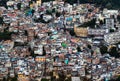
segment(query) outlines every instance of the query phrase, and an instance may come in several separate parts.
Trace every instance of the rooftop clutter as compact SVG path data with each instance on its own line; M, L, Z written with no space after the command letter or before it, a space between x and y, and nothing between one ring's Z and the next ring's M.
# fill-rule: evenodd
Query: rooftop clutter
M55 72L57 67L57 72L58 71L66 70L70 72L71 76L78 76L90 78L92 77L93 80L97 80L99 79L101 80L105 78L109 79L116 75L116 73L119 74L118 70L120 66L119 61L120 63L120 60L110 56L111 55L107 54L102 55L99 47L100 41L105 39L108 45L117 41L113 41L104 37L105 36L109 34L111 39L114 33L116 40L118 39L119 35L116 35L116 31L118 34L119 28L115 30L115 27L111 27L115 24L120 25L117 23L113 23L114 19L110 17L112 13L112 15L116 15L119 13L116 11L111 11L107 10L108 13L103 13L105 12L100 13L100 9L95 7L93 6L95 5L87 4L81 4L77 6L75 6L68 4L64 4L64 2L53 2L53 4L49 3L46 3L40 4L40 2L33 2L29 3L28 0L25 0L22 2L18 0L16 1L8 2L8 9L1 7L1 17L3 18L3 22L0 27L0 31L4 33L7 32L9 33L5 36L11 36L6 38L10 39L5 41L4 36L0 43L0 78L2 78L8 74L9 72L11 77L13 77L17 74L18 75L18 79L22 81L24 80L37 79L42 77L46 75L50 75L50 71ZM89 24L90 24L91 20L93 19L96 18L96 22L92 22L96 24L95 28L91 28ZM106 19L106 27L105 24L99 24L99 19ZM82 24L86 22L89 22L87 26L89 27L87 27L79 28L80 25L85 26ZM115 32L112 33L108 30L113 29ZM74 32L77 36L73 35Z

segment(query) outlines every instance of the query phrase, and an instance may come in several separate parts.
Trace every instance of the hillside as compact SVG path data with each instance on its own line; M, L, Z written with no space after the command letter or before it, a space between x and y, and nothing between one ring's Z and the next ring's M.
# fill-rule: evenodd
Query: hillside
M112 9L119 9L120 7L120 0L79 0L80 3L92 3L97 5L98 6L107 7L105 8ZM79 1L77 0L64 0L64 1L69 3L72 4L77 3ZM0 5L4 5L5 6L6 5L6 1L9 1L7 0L0 0ZM42 0L42 2L53 1L55 0ZM36 0L31 0L34 1L38 1Z

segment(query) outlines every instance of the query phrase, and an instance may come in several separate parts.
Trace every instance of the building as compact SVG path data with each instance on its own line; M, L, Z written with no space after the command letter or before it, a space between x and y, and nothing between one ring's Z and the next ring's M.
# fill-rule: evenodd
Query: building
M114 29L114 19L112 18L106 18L105 20L106 28L113 29Z
M43 53L43 45L38 45L40 46L34 47L34 54L42 55Z
M76 27L75 25L74 30L74 31L77 36L86 37L88 36L88 29L84 27Z
M72 77L72 81L81 81L80 78L81 77Z
M88 35L93 35L98 36L102 36L107 33L108 33L108 29L93 29L89 28L88 31Z
M103 12L103 14L107 14L114 15L118 15L119 11L117 10L110 10L104 9Z
M112 44L117 43L120 41L120 32L113 32L115 33L106 34L104 35L104 39L108 44Z
M35 58L36 62L45 62L46 58L43 56L38 56Z
M36 3L37 6L41 5L42 1L43 0L37 0Z

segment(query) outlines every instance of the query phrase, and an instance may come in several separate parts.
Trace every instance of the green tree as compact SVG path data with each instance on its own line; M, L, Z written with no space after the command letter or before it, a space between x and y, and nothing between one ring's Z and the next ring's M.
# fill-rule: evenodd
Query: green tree
M104 21L102 20L100 20L100 25L103 25L104 23Z
M64 81L66 77L63 71L62 70L59 74L58 72L59 77L59 81Z
M90 21L86 22L79 26L82 27L86 27L95 28L96 20L95 18Z
M109 9L113 8L112 7L112 4L110 2L106 4L105 7Z
M0 25L2 25L4 23L3 18L4 17L0 17Z
M47 55L46 54L46 51L44 45L43 47L43 56Z
M80 52L81 52L81 50L80 46L77 46L77 51Z
M60 12L56 12L56 17L60 17L61 13Z
M2 81L7 81L7 80L4 76Z
M71 81L71 77L66 77L68 78L63 81Z
M21 8L21 3L17 3L17 7L19 11Z
M6 31L4 32L0 32L0 40L10 40L11 38L11 34L13 34L13 32Z
M114 32L115 30L114 29L110 29L110 32Z
M118 76L118 78L114 81L120 81L120 76Z
M117 77L119 78L108 80L111 81L120 81L120 76Z
M53 10L49 9L47 11L46 9L46 14L51 15L52 15L52 11Z
M108 48L106 46L102 45L101 44L100 49L101 54L104 54L108 52L108 50L107 52Z
M120 23L120 15L119 16L118 14L117 19Z
M44 78L42 78L41 81L50 81L48 79Z
M112 47L109 52L110 55L114 57L119 58L120 57L117 50L117 47Z
M90 50L92 48L90 44L87 45L87 46Z

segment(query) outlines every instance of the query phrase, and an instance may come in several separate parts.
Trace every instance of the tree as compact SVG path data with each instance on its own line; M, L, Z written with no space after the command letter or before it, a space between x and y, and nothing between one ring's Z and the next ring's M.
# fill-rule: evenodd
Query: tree
M87 45L87 46L90 50L92 48L90 44Z
M111 81L120 81L120 76L117 77L119 78L108 80Z
M81 52L81 49L78 45L77 50L79 52Z
M18 10L21 10L21 3L18 3L17 6Z
M60 12L56 12L56 17L60 17L61 13Z
M31 10L32 13L32 17L34 15L35 11L33 8L32 11Z
M42 4L44 2L48 2L53 1L55 0L42 0Z
M86 22L79 26L82 27L86 27L95 28L96 23L96 19L95 18L90 21Z
M71 81L71 77L67 77L67 79L63 81Z
M48 10L46 10L46 14L51 15L52 15L52 10L50 9Z
M110 32L114 32L115 30L114 29L110 29Z
M0 32L0 40L10 40L11 39L11 35L13 32L6 31L4 32Z
M120 76L118 76L118 78L114 81L120 81Z
M17 78L18 77L14 77L10 80L13 81L18 81Z
M56 11L56 9L54 7L52 10L52 13L55 13Z
M103 45L102 46L101 44L100 49L101 54L104 54L108 52L107 50L108 50L107 46Z
M112 5L109 1L109 3L107 3L105 7L109 9L113 8L112 7Z
M120 23L120 15L119 16L118 14L117 19Z
M64 81L66 77L63 71L62 70L59 74L58 72L59 77L59 81Z
M112 56L117 58L120 57L119 55L116 47L111 47L113 48L110 48L109 54Z
M104 23L104 21L102 20L100 20L100 25L103 25Z
M70 35L72 36L76 36L75 32L73 31L75 30L70 29L72 30L69 30Z
M48 79L44 78L42 78L41 81L50 81Z
M46 54L46 51L44 45L43 47L43 56L47 55Z
M3 17L0 17L0 23L2 26L3 22L4 24Z
M49 37L52 33L53 32L47 32L47 33Z
M4 76L2 81L7 81L7 80Z

